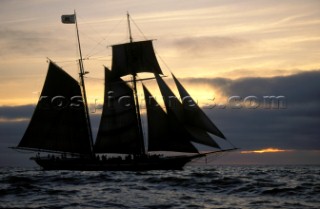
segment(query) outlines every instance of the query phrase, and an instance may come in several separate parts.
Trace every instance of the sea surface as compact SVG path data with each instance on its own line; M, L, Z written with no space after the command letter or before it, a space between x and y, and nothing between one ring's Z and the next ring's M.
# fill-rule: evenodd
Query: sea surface
M103 172L65 171L44 171L39 168L0 168L0 208L104 208L152 208L156 209L167 208L179 208L184 209L193 208L261 208L265 209L274 208L312 208L316 209L320 208L320 166L187 166L184 170L178 171L114 172L107 171Z

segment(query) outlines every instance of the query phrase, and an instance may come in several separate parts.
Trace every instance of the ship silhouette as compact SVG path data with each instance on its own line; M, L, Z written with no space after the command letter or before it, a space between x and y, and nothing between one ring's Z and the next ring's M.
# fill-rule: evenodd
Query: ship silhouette
M112 65L111 70L105 67L105 85L104 100L99 128L96 139L93 139L84 79L85 72L83 67L79 35L75 13L71 15L62 15L62 23L76 23L80 55L79 63L80 69L80 82L73 78L54 62L50 60L46 78L39 100L29 124L19 144L14 148L33 151L38 154L31 158L45 170L159 170L182 169L189 161L209 155L233 150L237 148L222 149L219 144L211 135L218 137L223 140L227 140L225 136L207 116L190 95L176 77L172 74L173 79L180 95L180 99L176 97L172 91L163 79L163 74L156 57L153 47L152 40L136 41L132 40L129 14L127 14L130 39L128 43L112 45ZM144 84L144 80L155 80L163 98L165 109L162 108ZM147 130L143 130L139 100L137 90L137 85L142 85L145 101L147 124ZM213 151L200 152L194 143L205 145L211 147ZM151 73L153 78L139 79L138 73ZM158 154L161 152L172 152L176 155ZM122 76L131 76L131 80L124 80ZM39 155L46 152L50 155Z

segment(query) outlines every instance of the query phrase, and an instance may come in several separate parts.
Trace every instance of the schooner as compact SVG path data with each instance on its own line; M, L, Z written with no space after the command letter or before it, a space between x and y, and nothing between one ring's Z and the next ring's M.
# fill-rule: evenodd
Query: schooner
M230 143L234 147L227 149L222 149L218 143L209 135L211 134L226 141L225 136L206 115L175 76L171 74L180 95L180 99L177 98L163 79L163 74L154 52L152 40L132 41L129 13L127 17L129 30L129 42L112 46L112 65L111 70L105 67L105 86L104 101L101 118L96 140L93 139L89 114L84 77L85 73L83 65L76 15L75 14L62 16L62 23L71 23L76 25L80 56L79 62L80 70L79 74L80 82L72 77L50 59L46 78L39 100L28 127L16 149L30 150L39 153L48 153L53 154L48 156L37 155L31 158L44 169L49 170L155 170L182 169L186 164L194 159L203 157L212 154L237 149ZM138 73L152 73L164 100L165 111L159 104L144 84L144 79L137 79ZM146 115L148 125L147 136L144 137L137 88L141 82L145 99ZM193 143L205 145L214 148L214 151L201 153ZM70 102L62 108L58 98L70 98ZM167 155L151 154L155 151L181 153L177 155ZM132 76L131 82L123 80L122 76ZM115 158L114 154L121 154ZM145 138L148 142L146 147Z

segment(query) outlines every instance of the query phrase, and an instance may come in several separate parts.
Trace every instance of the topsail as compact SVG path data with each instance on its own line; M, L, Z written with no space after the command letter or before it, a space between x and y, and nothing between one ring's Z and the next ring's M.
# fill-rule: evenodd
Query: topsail
M112 45L112 52L113 56L112 59L112 69L113 73L119 77L124 76L129 74L134 75L141 72L147 72L159 74L163 74L162 73L154 52L152 43L151 39L146 41L134 42L116 45Z

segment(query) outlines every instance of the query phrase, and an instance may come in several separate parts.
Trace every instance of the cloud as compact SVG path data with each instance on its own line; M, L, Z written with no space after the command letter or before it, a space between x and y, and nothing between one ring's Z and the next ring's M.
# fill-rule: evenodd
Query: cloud
M204 78L192 79L186 79L184 83L197 84L204 84L211 85L213 89L218 89L223 92L226 99L231 96L239 96L241 99L242 108L235 108L231 105L221 108L218 106L212 109L206 109L207 114L213 119L229 139L238 146L244 149L257 149L269 147L276 147L284 149L320 149L320 142L318 138L320 135L320 131L318 127L320 123L320 82L320 71L313 71L287 76L281 76L269 78L261 78L263 77L236 79L234 80L222 78L208 79ZM257 96L258 102L263 103L263 96L284 96L286 104L285 108L272 108L262 105L255 108L248 108L243 105L243 100L248 96Z
M27 118L30 118L35 107L34 105L24 105L20 106L0 106L0 118L9 119Z
M287 103L286 108L265 108L263 105L256 108L233 108L227 105L224 109L218 106L218 105L211 109L203 109L207 114L232 143L243 150L258 150L270 147L274 147L283 150L320 150L320 143L319 139L320 133L319 127L320 121L320 82L320 71L311 71L292 75L267 78L246 78L233 80L225 78L193 78L181 79L181 83L189 90L195 85L204 84L208 85L215 89L219 88L225 97L237 95L243 98L249 95L256 95L260 100L262 96L269 95L281 95L285 96ZM21 138L27 126L27 120L20 121L14 119L25 118L30 118L35 107L29 104L24 106L4 106L0 107L0 114L1 118L8 119L0 122L0 150L9 155L16 155L15 151L8 151L7 146L16 146ZM91 116L94 133L95 136L99 125L99 114L94 114ZM292 152L289 156L295 155Z
M0 42L2 46L0 52L2 56L10 54L27 56L28 54L32 54L33 56L38 55L43 51L51 51L59 49L57 45L58 39L52 37L49 31L34 31L26 29L15 29L11 28L1 27L0 31L0 35L2 38ZM42 56L46 56L43 53Z
M235 95L240 96L243 98L250 95L261 96L282 95L287 97L289 105L294 105L301 104L305 105L317 103L319 102L320 92L319 88L320 88L319 80L320 78L320 70L316 70L312 71L304 72L287 76L279 76L267 78L263 77L250 77L237 79L215 78L212 79L208 78L207 79L201 78L185 78L186 82L189 82L193 84L201 84L205 83L212 86L214 88L221 90L225 95L229 96L233 96Z
M202 36L198 37L188 37L177 39L173 42L174 47L175 45L176 50L180 52L184 52L190 56L197 55L201 55L205 54L210 53L217 50L225 50L232 49L245 46L248 47L249 41L240 38L221 36Z
M231 78L233 79L238 78L236 79L248 77L249 74L251 78L252 77L257 77L261 76L261 72L263 72L263 77L273 77L279 75L283 76L287 76L300 73L306 71L302 71L297 69L292 70L274 69L270 69L263 68L259 69L236 69L225 72L219 72L219 75L222 77ZM229 58L230 62L233 62L234 60L241 59L254 59L258 57L259 55L256 56L254 55L250 56L246 56L234 58Z

